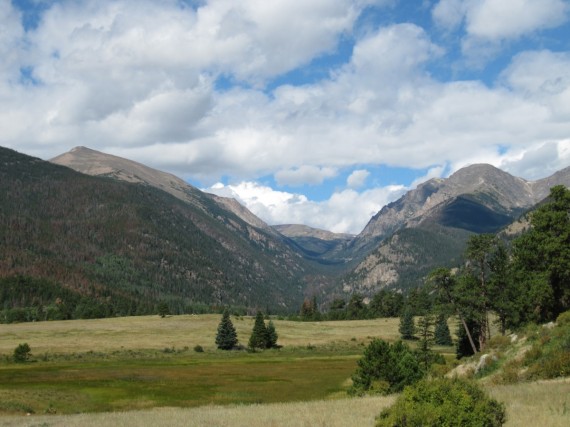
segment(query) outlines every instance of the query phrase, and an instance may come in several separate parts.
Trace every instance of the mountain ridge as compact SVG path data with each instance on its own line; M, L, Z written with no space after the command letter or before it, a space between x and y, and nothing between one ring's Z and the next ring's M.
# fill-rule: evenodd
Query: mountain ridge
M526 181L490 165L476 164L459 170L446 179L431 179L408 192L398 200L387 205L378 212L351 244L357 252L366 253L358 265L341 280L343 291L350 292L372 293L384 287L408 288L421 285L422 279L432 268L443 265L449 266L459 261L452 253L461 253L470 234L494 233L513 222L526 211L548 196L550 187L557 184L570 185L570 166L546 178L535 181ZM446 261L433 252L444 252L448 248L453 248ZM419 265L417 258L431 251L432 255L423 260L423 265ZM416 240L410 239L410 230L416 230ZM409 253L418 254L415 260Z

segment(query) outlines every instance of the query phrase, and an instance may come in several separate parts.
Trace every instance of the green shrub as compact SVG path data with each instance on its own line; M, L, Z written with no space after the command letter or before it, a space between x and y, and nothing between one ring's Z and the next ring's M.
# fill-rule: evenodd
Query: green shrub
M454 427L489 427L502 426L506 420L505 409L504 405L489 397L472 381L460 379L450 379L443 378L439 379L421 381L414 385L407 387L393 406L383 411L377 419L376 427L412 427L416 426L429 427L443 426Z
M392 345L380 339L374 339L366 348L362 358L357 362L358 366L356 371L352 376L353 385L349 390L350 395L362 395L366 393L385 394L401 391L406 386L420 380L425 374L416 355L401 340Z
M204 352L204 350L202 346L201 345L197 345L194 347L194 351L200 353Z
M557 325L560 326L566 325L570 325L570 311L566 311L566 312L561 313L556 320Z
M31 350L30 346L26 343L22 343L24 344L19 344L14 351L13 358L14 361L18 363L22 363L28 361L31 355Z

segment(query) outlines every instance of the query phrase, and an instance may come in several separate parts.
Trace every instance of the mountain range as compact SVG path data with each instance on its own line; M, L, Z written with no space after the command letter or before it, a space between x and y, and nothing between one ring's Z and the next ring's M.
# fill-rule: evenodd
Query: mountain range
M19 274L48 278L66 288L90 298L125 300L141 305L165 299L174 311L188 311L188 307L230 305L286 312L296 311L305 297L318 296L321 302L355 292L370 295L385 287L404 290L422 284L424 276L434 267L458 265L468 237L475 233L493 233L508 225L547 196L551 186L558 184L570 185L570 167L547 178L532 182L518 178L489 165L474 165L461 169L446 179L433 179L422 184L376 214L359 235L340 235L299 225L268 225L234 200L205 193L175 176L132 161L80 146L47 162L0 147L0 243L0 276Z

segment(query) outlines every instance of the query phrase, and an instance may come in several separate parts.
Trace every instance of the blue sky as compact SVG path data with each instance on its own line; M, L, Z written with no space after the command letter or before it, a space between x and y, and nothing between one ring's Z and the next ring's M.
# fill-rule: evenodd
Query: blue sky
M310 0L194 0L0 0L0 145L47 160L80 145L128 158L176 174L201 189L236 198L268 223L301 223L338 232L358 233L378 210L427 179L445 177L468 164L486 162L529 180L539 179L570 165L570 2L566 0Z

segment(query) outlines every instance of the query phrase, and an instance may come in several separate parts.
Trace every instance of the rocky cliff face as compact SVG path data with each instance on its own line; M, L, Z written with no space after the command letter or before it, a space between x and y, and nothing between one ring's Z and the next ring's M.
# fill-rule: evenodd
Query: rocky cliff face
M372 218L361 234L357 236L351 244L355 253L370 252L343 281L344 291L351 292L357 290L364 293L372 293L380 288L388 286L404 288L420 285L422 278L433 267L451 264L460 260L454 254L461 254L469 235L473 233L493 233L510 224L524 212L545 198L553 185L562 184L570 186L570 167L558 172L550 177L534 182L515 177L490 165L478 164L461 169L446 179L433 179L422 184L396 201L386 206Z

